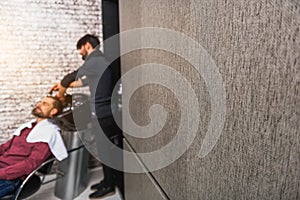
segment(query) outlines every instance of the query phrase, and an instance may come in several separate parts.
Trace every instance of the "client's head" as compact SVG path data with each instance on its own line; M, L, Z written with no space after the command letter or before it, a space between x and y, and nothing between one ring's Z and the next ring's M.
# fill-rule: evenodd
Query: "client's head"
M40 118L44 119L47 118L51 118L60 114L61 114L63 107L62 103L58 98L51 96L46 96L48 97L44 97L36 106L32 111L32 114L37 117Z

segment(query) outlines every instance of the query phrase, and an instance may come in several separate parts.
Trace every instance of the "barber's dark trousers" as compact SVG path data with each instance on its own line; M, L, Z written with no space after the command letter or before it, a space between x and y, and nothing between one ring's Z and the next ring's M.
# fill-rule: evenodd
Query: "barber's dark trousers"
M121 137L122 132L116 124L113 118L114 117L108 117L103 119L98 119L98 121L105 135L111 142L108 146L108 144L103 142L103 137L101 140L101 136L97 141L97 147L100 148L98 151L101 161L103 157L105 159L103 160L108 160L112 163L114 163L119 166L122 166L123 164L122 152L121 151L117 153L111 150L118 147L122 148L122 144ZM106 164L101 163L103 167L104 181L105 185L109 186L113 186L117 185L122 188L119 183L119 182L123 182L123 173L117 170L112 168Z

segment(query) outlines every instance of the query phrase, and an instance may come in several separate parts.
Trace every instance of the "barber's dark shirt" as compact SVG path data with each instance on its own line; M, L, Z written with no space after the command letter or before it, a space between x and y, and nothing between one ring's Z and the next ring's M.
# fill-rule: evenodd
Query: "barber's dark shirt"
M67 87L71 84L70 83L80 78L85 86L88 85L91 93L90 102L91 112L98 118L104 118L112 116L111 97L113 88L112 71L110 67L108 62L100 51L96 48L86 59L82 66L79 69L68 74L63 78L61 82L62 86Z

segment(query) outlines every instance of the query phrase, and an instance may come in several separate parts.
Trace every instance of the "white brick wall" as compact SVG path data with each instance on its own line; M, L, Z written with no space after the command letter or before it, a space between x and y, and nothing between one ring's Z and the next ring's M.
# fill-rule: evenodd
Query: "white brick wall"
M61 79L65 73L69 72L77 68L82 62L80 57L76 49L76 43L78 39L86 33L91 33L101 37L102 28L101 23L101 0L1 0L0 5L0 95L0 144L10 137L14 129L33 116L29 115L33 106L38 99L46 95L52 85Z

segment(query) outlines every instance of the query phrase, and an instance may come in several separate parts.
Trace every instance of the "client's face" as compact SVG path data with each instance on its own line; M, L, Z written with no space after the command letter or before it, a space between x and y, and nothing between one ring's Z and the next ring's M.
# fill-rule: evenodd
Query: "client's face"
M51 110L54 108L53 105L54 100L50 98L48 98L46 97L42 99L36 106L32 111L32 114L37 117L42 118L51 118L52 116Z

